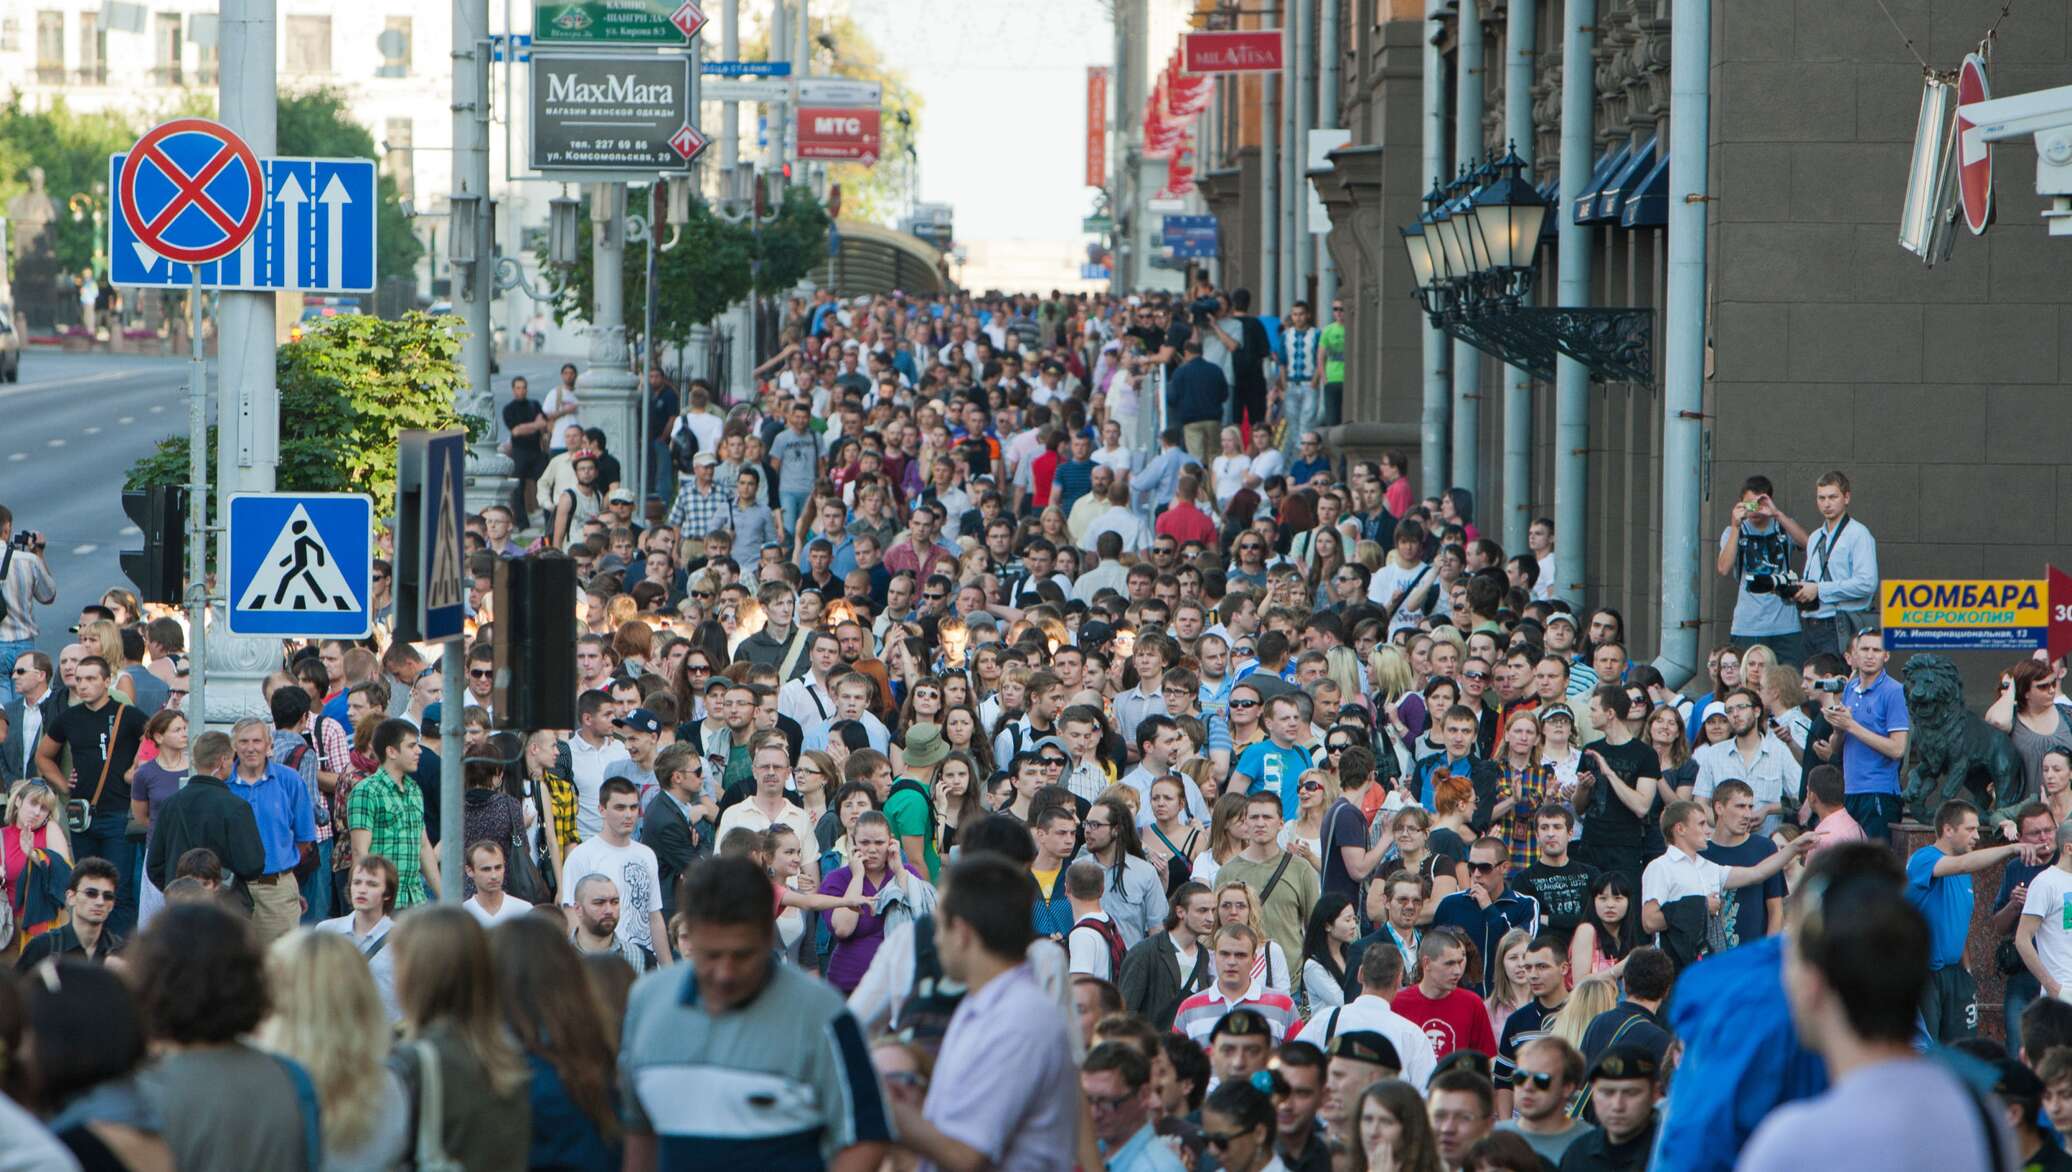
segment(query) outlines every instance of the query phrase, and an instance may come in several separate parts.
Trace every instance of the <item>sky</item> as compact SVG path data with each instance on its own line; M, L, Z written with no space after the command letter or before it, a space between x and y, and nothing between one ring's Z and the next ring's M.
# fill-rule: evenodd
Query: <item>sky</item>
M953 204L958 240L1058 240L1078 237L1081 218L1092 210L1093 191L1083 185L1085 68L1112 62L1114 42L1105 0L846 0L853 18L868 31L890 65L903 71L924 102L918 133L922 201Z

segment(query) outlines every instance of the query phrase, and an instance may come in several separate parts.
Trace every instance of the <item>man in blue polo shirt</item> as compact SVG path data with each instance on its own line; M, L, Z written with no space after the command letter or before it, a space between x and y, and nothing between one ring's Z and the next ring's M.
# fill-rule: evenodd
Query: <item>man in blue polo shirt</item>
M694 865L681 880L678 908L686 924L688 977L678 968L658 970L639 981L630 993L619 1063L626 1134L626 1166L670 1172L695 1168L753 1168L761 1172L816 1172L824 1168L877 1168L892 1137L887 1106L859 1026L834 988L792 966L776 964L769 878L746 858L708 858Z
M1974 908L1971 874L2016 857L2031 865L2048 857L2049 849L2027 841L1976 849L1981 821L1977 807L1962 798L1946 801L1935 815L1936 842L1918 849L1908 857L1906 897L1921 911L1929 927L1929 980L1921 1011L1924 1028L1932 1039L1945 1044L1976 1035L1977 1007L1975 982L1964 966L1964 953Z
M1310 751L1296 743L1306 736L1306 726L1299 701L1291 694L1282 694L1267 701L1266 725L1270 739L1251 746L1241 755L1235 768L1245 793L1270 792L1281 800L1284 819L1293 821L1298 815L1297 783L1302 773L1314 766Z
M1823 716L1843 735L1843 766L1845 785L1845 808L1871 840L1890 840L1890 826L1900 820L1902 810L1899 770L1907 752L1910 724L1903 686L1883 671L1889 657L1880 630L1860 631L1849 644L1848 659L1857 672L1847 683L1838 702L1830 695L1823 705Z
M252 918L254 931L265 945L297 927L302 913L300 893L294 870L306 853L315 853L314 813L307 785L295 771L271 760L272 726L265 720L251 716L235 723L231 736L236 763L225 783L231 792L252 806L265 858L265 872L245 883L253 901Z

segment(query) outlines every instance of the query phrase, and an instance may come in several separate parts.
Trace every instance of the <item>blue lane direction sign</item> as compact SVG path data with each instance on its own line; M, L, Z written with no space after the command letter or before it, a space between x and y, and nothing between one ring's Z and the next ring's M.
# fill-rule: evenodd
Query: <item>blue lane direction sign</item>
M363 638L372 631L371 589L373 502L359 494L249 493L229 497L229 631L237 635L295 638Z
M377 185L374 161L362 159L267 158L260 161L268 195L257 227L241 247L223 258L199 265L202 285L207 288L274 291L370 292L375 286ZM186 287L192 283L191 266L161 256L142 240L118 200L109 219L108 251L112 283L121 286ZM127 154L116 154L110 160L111 184L121 173Z
M791 73L791 63L787 61L724 61L712 60L701 63L701 73L706 76L729 77L789 77Z

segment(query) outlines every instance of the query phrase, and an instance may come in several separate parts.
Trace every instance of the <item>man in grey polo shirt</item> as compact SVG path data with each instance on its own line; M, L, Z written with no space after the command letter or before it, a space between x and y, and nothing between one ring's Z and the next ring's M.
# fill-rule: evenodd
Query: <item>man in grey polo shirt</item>
M655 971L636 984L629 998L619 1064L626 1133L626 1166L667 1172L718 1167L753 1168L760 1172L858 1171L878 1168L892 1136L885 1101L858 1024L832 986L771 959L776 937L769 911L770 881L760 868L744 858L706 858L691 868L682 881L677 907L687 924L689 976L675 968Z

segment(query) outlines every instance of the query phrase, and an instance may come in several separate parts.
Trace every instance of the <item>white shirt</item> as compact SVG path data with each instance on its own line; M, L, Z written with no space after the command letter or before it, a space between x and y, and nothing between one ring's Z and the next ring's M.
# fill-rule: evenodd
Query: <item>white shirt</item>
M1298 1032L1295 1040L1315 1044L1320 1050L1327 1047L1330 1037L1350 1031L1365 1030L1382 1034L1395 1046L1405 1066L1401 1073L1403 1080L1420 1089L1427 1085L1436 1067L1436 1058L1429 1040L1418 1026L1393 1011L1388 1001L1379 996L1363 993L1339 1010L1334 1032L1329 1010L1317 1013Z
M1116 532L1121 536L1123 553L1141 552L1151 544L1153 534L1141 517L1127 507L1111 505L1107 510L1098 516L1088 528L1080 546L1089 551L1097 551L1099 537L1106 532Z
M462 907L486 928L501 922L522 917L532 910L533 904L505 894L497 911L492 913L482 907L479 894L464 900Z
M552 420L549 434L549 452L560 452L567 449L562 437L569 426L581 426L580 411ZM574 392L557 383L541 402L542 409L549 417L566 405L578 404L578 398Z
M2059 866L2051 866L2030 880L2021 913L2023 917L2036 916L2042 921L2033 937L2034 947L2047 972L2061 984L2072 985L2072 875Z
M1753 761L1744 758L1735 738L1699 748L1691 756L1699 765L1693 788L1694 799L1708 804L1717 785L1731 779L1742 780L1752 788L1758 809L1768 805L1781 804L1789 791L1796 789L1800 770L1800 763L1792 758L1788 749L1772 734L1766 732L1761 735ZM1773 815L1763 823L1759 833L1766 835L1777 829L1781 817Z
M1663 854L1648 864L1643 872L1642 897L1644 902L1652 901L1662 908L1688 896L1708 896L1721 894L1730 868L1701 856L1687 855L1671 844Z
M577 792L576 820L579 838L588 840L600 832L602 825L602 814L598 804L599 792L611 765L631 759L623 744L615 738L607 737L601 746L593 747L578 733L568 738L571 764L571 780Z
M1248 455L1218 455L1212 462L1215 498L1219 508L1227 508L1235 493L1244 486L1244 479L1251 469L1252 461Z
M779 692L778 707L780 713L792 717L803 729L825 721L835 710L835 703L825 684L809 673L785 683Z
M620 944L635 944L656 953L667 949L667 942L653 940L651 914L660 911L659 864L653 851L643 843L629 840L625 845L614 847L601 836L584 840L569 852L564 863L563 906L575 906L581 879L596 873L614 881L621 899L621 914L615 935Z
M394 950L385 946L376 951L377 943L383 941L394 926L393 918L384 916L365 937L357 935L354 930L355 915L349 913L345 916L319 921L314 930L344 936L367 958L369 969L391 1023L401 1022L402 1015L394 993Z
M1116 979L1106 938L1096 929L1076 923L1067 936L1069 962L1069 971L1074 975L1088 975L1112 982ZM1108 913L1096 911L1083 918L1093 921L1110 921Z

